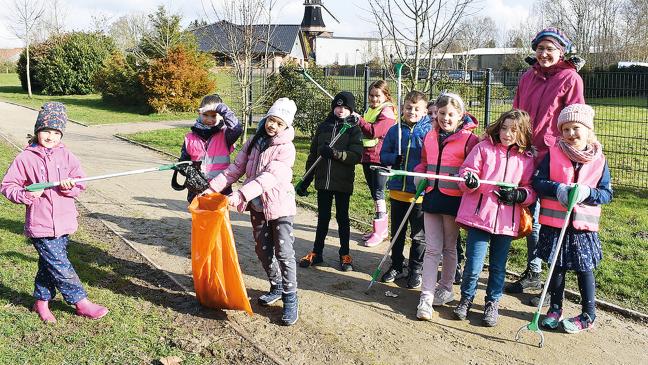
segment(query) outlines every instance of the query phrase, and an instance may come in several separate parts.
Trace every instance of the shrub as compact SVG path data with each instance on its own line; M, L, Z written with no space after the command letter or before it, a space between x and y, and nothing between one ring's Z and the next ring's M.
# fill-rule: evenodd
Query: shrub
M138 77L138 73L133 56L126 57L120 52L115 52L105 60L103 67L94 75L94 83L96 90L100 92L104 101L129 105L146 105L143 88Z
M148 105L156 112L179 111L189 111L195 109L200 102L201 97L215 90L215 81L210 78L209 71L211 61L208 55L202 54L180 45L170 51L166 57L151 60L142 72L138 75L146 96Z
M115 48L112 39L98 33L91 33L75 32L53 36L43 43L33 45L30 51L30 69L33 89L48 95L55 95L88 94L94 91L93 78L98 69L102 67L104 59L108 57ZM25 50L19 59L19 70L22 86L26 90L26 61Z
M312 137L316 130L318 124L323 121L331 110L331 99L319 90L311 81L306 79L299 71L299 66L295 63L289 62L282 66L279 73L276 73L270 76L269 85L271 85L268 99L270 103L281 97L287 97L295 101L297 108L297 113L293 125L299 131ZM314 79L326 90L333 95L339 90L338 86L332 79L324 77L323 70L312 63L307 70L310 76Z

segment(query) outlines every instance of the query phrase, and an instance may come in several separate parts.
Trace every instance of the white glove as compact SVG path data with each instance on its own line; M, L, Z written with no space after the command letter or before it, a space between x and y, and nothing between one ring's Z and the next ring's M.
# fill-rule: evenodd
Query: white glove
M424 177L416 176L413 177L413 182L416 187L418 187L419 183L427 178Z
M589 198L591 191L590 187L584 184L580 184L576 186L578 186L578 190L577 194L576 203L579 204L581 203L588 198Z
M567 207L568 205L568 199L570 187L564 183L560 183L556 191L556 196L558 200L562 206Z

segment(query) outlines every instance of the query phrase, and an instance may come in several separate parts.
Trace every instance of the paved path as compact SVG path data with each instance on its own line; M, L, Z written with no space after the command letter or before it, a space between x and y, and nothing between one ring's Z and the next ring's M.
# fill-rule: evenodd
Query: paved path
M475 312L465 323L451 320L451 306L440 308L433 323L415 321L418 292L393 285L387 286L380 284L368 296L363 292L370 274L380 259L385 244L370 250L351 242L356 272L344 273L337 270L337 247L336 228L333 222L325 251L326 265L313 270L298 269L300 292L300 322L289 329L277 325L281 311L280 306L263 308L253 304L256 315L249 317L237 312L228 312L228 316L270 352L290 363L468 363L647 363L648 327L600 311L596 330L589 333L570 336L560 333L546 333L547 341L544 349L514 343L514 331L529 320L533 309L520 303L528 297L503 297L500 326L491 329L479 326L481 315ZM90 182L87 192L80 197L81 204L187 289L192 289L190 257L190 220L184 193L170 189L170 172L158 172ZM146 123L90 127L69 124L63 140L80 159L88 176L155 166L169 162L164 156L116 139L112 134L192 125L188 122ZM254 252L249 217L245 214L232 213L231 218L241 265L250 297L254 299L268 287L267 281ZM36 111L0 102L0 134L22 145L33 128ZM314 236L316 217L312 211L300 209L295 219L296 252L299 257L310 249ZM480 311L484 288L482 281L475 310ZM579 307L568 302L565 309L571 314L578 313ZM386 298L383 293L388 289L399 294L399 298ZM353 230L352 240L358 240L361 234ZM534 342L535 338L529 337L526 342Z

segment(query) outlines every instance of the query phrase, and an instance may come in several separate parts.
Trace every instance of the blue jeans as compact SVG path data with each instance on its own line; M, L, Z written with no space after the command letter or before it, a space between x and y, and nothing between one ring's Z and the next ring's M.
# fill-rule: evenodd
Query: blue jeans
M462 278L461 289L461 298L474 298L476 291L478 279L483 268L486 254L488 248L489 258L489 274L486 292L486 302L493 301L497 301L501 298L505 279L506 266L509 250L513 237L504 235L497 235L475 228L469 228L466 243L466 260Z
M536 250L539 238L539 233L540 229L539 218L540 207L539 200L529 206L530 212L533 218L533 223L531 235L527 236L527 264L529 271L539 273L542 271L542 260L536 255L535 250Z

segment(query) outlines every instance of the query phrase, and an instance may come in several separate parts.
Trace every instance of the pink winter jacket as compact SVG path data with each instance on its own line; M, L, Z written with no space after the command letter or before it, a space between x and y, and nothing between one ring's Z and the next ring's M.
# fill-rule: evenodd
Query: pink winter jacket
M246 204L256 197L260 196L264 214L267 220L272 220L282 217L296 215L295 191L291 183L293 174L292 168L294 164L296 153L295 148L292 142L294 138L294 129L289 127L270 140L268 148L261 152L255 146L248 156L247 149L253 138L248 139L234 161L227 169L210 181L210 187L215 191L220 191L235 182L245 173L246 177L243 185L239 190L242 194Z
M58 237L75 232L78 227L77 218L78 214L76 208L74 198L86 189L84 184L78 183L71 190L62 190L58 187L45 189L41 196L35 198L28 194L25 187L33 183L60 181L68 178L77 179L85 176L78 159L62 143L48 152L46 148L39 145L31 145L18 155L10 166L5 175L0 186L0 192L12 202L26 205L26 211L24 231L26 236L35 238L50 237Z
M540 163L548 151L557 141L560 135L557 125L558 116L565 106L577 103L585 103L583 90L583 81L572 64L561 60L554 66L547 68L542 68L537 63L524 73L520 79L513 103L513 108L521 109L530 114L533 130L533 145L537 148L536 164Z
M378 145L371 147L364 147L361 159L361 163L373 163L380 164L380 152L386 135L388 131L395 123L395 119L394 108L391 106L385 106L380 113L374 123L370 123L360 116L358 124L364 137L369 139L378 138Z
M498 143L495 146L489 137L476 145L465 160L460 170L460 177L468 170L478 175L479 179L500 181L514 183L526 190L527 196L522 205L527 206L536 201L536 195L531 186L531 180L534 169L534 157L530 152L519 153L516 145L508 148ZM461 181L458 187L464 192L455 222L465 227L473 227L493 234L514 236L518 233L520 217L520 204L508 205L498 202L498 197L493 193L500 189L492 185L481 184L477 189L469 189Z

